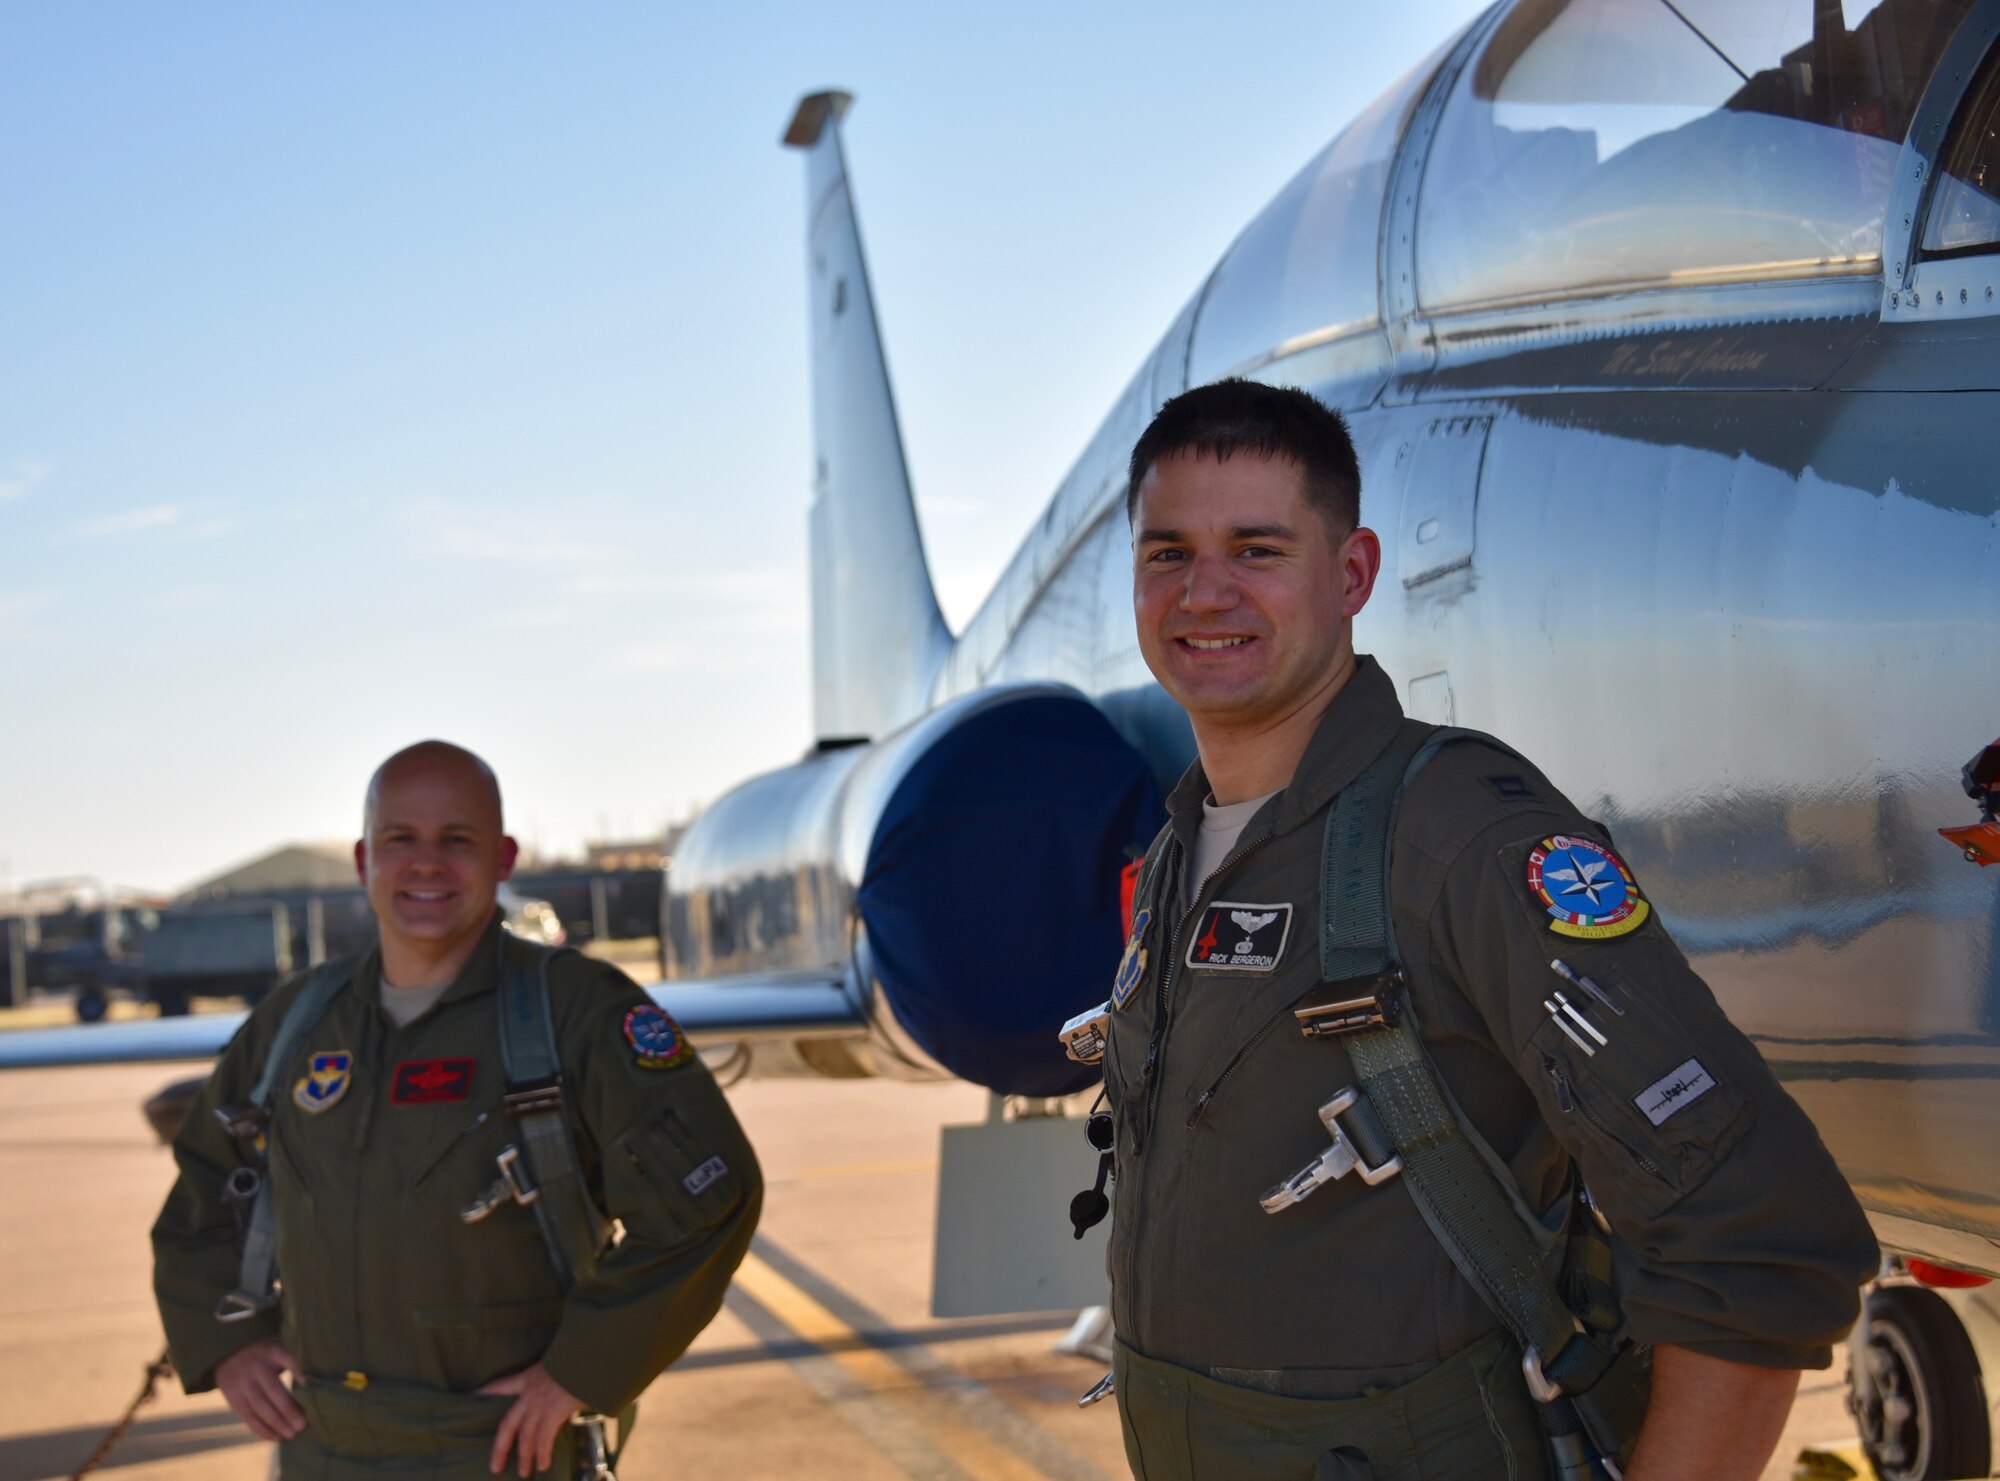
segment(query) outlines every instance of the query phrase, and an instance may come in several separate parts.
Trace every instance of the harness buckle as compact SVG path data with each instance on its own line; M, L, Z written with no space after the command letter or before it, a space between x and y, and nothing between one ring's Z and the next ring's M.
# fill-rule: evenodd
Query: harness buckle
M1531 1345L1527 1349L1522 1361L1521 1369L1531 1396L1539 1403L1548 1404L1563 1396L1564 1390L1562 1385L1547 1378L1544 1371L1542 1358L1538 1348Z
M617 1481L612 1465L611 1454L606 1433L607 1416L594 1412L583 1412L572 1416L568 1422L579 1431L578 1462L577 1481Z
M509 1143L495 1158L501 1176L460 1213L461 1221L469 1225L482 1221L498 1208L511 1201L525 1207L533 1205L541 1195L541 1190L531 1182L517 1146Z
M564 1105L560 1078L552 1076L545 1079L528 1082L510 1089L503 1097L503 1105L510 1115L517 1117L548 1112L559 1112Z
M1400 967L1392 965L1376 976L1371 985L1373 990L1367 995L1309 1004L1293 1011L1306 1038L1330 1037L1377 1027L1395 1027L1401 1020L1401 992L1405 978Z
M277 1305L279 1298L276 1293L261 1299L241 1290L234 1290L223 1296L218 1303L213 1318L220 1323L234 1323L249 1319Z
M253 1141L261 1139L270 1121L270 1108L254 1105L215 1107L213 1114L226 1133L233 1139L240 1141Z
M1358 1088L1348 1087L1319 1109L1319 1118L1333 1139L1333 1145L1294 1175L1269 1190L1259 1201L1264 1210L1272 1215L1300 1202L1325 1183L1338 1179L1356 1171L1365 1185L1377 1186L1402 1173L1403 1159L1392 1153L1376 1164L1366 1160L1339 1118L1355 1109L1360 1102ZM1381 1143L1385 1138L1363 1137Z
M1067 1057L1078 1063L1092 1065L1100 1062L1105 1052L1111 1005L1108 1000L1066 1021L1059 1033Z

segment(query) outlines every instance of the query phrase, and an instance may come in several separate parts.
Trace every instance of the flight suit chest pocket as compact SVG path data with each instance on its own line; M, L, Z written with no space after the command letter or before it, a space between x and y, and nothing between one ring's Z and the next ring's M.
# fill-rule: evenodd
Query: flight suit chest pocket
M1622 1014L1601 1003L1548 1016L1529 1039L1522 1071L1553 1092L1561 1122L1572 1123L1587 1147L1582 1159L1587 1183L1614 1205L1622 1203L1649 1216L1663 1211L1700 1184L1747 1131L1754 1111L1742 1090L1728 1083L1720 1060L1704 1052L1672 1014L1603 965L1595 965L1592 975Z
M662 1234L669 1239L685 1238L718 1223L736 1206L742 1195L742 1183L735 1163L739 1155L734 1138L705 1135L697 1122L668 1106L619 1137L614 1153L642 1179L663 1222Z

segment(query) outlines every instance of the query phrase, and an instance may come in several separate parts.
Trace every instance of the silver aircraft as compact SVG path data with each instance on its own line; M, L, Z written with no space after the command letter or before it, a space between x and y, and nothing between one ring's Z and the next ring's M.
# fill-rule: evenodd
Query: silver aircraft
M839 131L846 94L804 98L784 139L805 154L816 456L811 524L816 745L799 763L747 781L712 805L675 852L659 998L698 1038L744 1041L827 1074L959 1075L1006 1095L1059 1096L1084 1084L1053 1031L1102 997L1122 939L1121 871L1161 821L1160 796L1193 754L1187 725L1141 664L1130 616L1123 466L1135 436L1167 396L1228 374L1302 386L1349 414L1363 462L1363 518L1383 535L1385 570L1356 638L1398 681L1410 713L1505 736L1614 834L1680 943L1819 1126L1897 1261L1856 1338L1855 1391L1865 1439L1886 1477L1967 1475L1991 1465L1982 1369L2000 1364L2000 1300L1924 1289L2000 1274L2000 878L2000 751L1983 750L2000 730L2000 482L1977 450L2000 397L2000 0L1507 0L1451 39L1345 128L1244 230L1144 360L966 630L951 634L935 600L916 520ZM5 1035L0 1065L212 1053L233 1019Z

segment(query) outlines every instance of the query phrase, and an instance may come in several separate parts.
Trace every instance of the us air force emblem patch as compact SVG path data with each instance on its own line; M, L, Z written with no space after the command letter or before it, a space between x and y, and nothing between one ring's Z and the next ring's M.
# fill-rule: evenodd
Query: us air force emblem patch
M352 1054L346 1050L313 1054L308 1061L308 1074L295 1082L292 1097L295 1104L308 1113L317 1114L327 1111L343 1098L351 1083L352 1067Z
M1608 847L1586 838L1556 835L1546 838L1526 855L1526 882L1531 893L1551 917L1550 928L1559 934L1584 939L1606 939L1622 936L1640 928L1651 912L1628 868Z
M1188 967L1198 970L1244 971L1260 973L1274 971L1282 957L1294 911L1291 904L1247 904L1236 902L1214 902L1202 913L1199 931L1190 942L1185 960Z
M659 1007L649 1004L630 1009L623 1018L622 1032L634 1054L635 1062L642 1067L652 1069L672 1068L688 1062L694 1055L694 1049L672 1018Z
M1144 977L1148 958L1147 951L1141 944L1151 920L1151 910L1141 909L1134 917L1130 934L1115 976L1112 1000L1114 1009L1123 1010Z

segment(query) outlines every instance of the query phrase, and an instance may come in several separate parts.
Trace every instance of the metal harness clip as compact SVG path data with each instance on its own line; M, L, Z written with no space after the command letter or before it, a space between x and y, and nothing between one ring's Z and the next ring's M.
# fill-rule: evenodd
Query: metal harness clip
M517 1117L546 1112L561 1111L563 1104L562 1086L559 1077L533 1082L509 1092L503 1098L503 1105L510 1115Z
M1363 996L1310 1004L1293 1011L1306 1038L1335 1036L1377 1027L1394 1027L1401 1018L1401 990L1404 980L1400 967L1391 966L1378 975L1372 985L1373 991Z
M214 1319L220 1323L232 1323L248 1319L276 1306L280 1298L275 1292L270 1297L261 1299L241 1290L229 1292L220 1299L214 1313Z
M1531 1396L1538 1402L1547 1404L1563 1396L1564 1390L1561 1384L1549 1380L1544 1373L1541 1355L1538 1348L1530 1346L1523 1357L1521 1368Z
M1263 1195L1259 1202L1266 1212L1273 1214L1302 1201L1323 1184L1341 1178L1351 1171L1357 1172L1364 1183L1374 1187L1398 1175L1404 1167L1400 1156L1392 1155L1371 1167L1337 1119L1356 1106L1359 1092L1350 1086L1320 1108L1319 1117L1333 1139L1333 1145L1301 1170Z
M509 1143L495 1158L502 1175L473 1202L460 1212L461 1220L467 1224L478 1223L510 1200L527 1208L539 1199L541 1190L530 1182L517 1147Z

